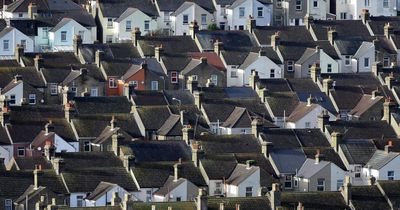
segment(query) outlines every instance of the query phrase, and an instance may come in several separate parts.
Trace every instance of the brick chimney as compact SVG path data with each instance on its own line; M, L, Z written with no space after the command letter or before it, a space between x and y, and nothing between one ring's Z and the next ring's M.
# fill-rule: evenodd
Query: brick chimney
M323 80L323 91L328 97L330 94L330 90L333 89L333 82L334 82L330 77L328 78Z
M311 28L311 24L312 24L314 20L313 16L307 13L305 17L304 18L304 23L305 27L309 30Z
M35 168L33 172L34 176L34 188L36 191L39 187L39 176L43 173L42 170L42 166L40 165L35 165Z
M28 18L32 19L36 19L38 15L38 8L36 4L36 3L31 2L30 4L29 2L28 9Z
M217 39L214 43L214 52L219 56L221 55L221 51L222 51L224 46L223 42L221 42L218 40Z
M256 90L256 85L260 78L258 74L258 71L254 70L251 70L251 74L249 80L249 85L253 88L251 89Z
M263 141L262 143L261 141L261 150L263 151L261 151L263 155L267 158L269 158L269 156L273 148L273 143L271 142L267 142Z
M393 85L395 81L395 79L392 71L388 76L385 77L385 83L387 86L390 91L394 85Z
M123 135L117 132L112 135L112 149L115 155L118 157L120 156L120 146L122 142L123 138Z
M178 161L178 163L174 164L174 182L178 181L179 177L179 170L181 166L182 162L181 157Z
M187 88L192 94L195 90L196 92L198 88L198 82L197 80L193 80L193 77L191 76L190 75L187 81Z
M343 187L341 192L345 201L346 204L349 205L352 198L352 192L351 187L352 189L351 180L350 176L346 175L344 181Z
M134 210L133 207L134 202L131 198L131 195L127 193L125 193L122 203L122 210Z
M64 107L64 115L67 121L70 122L75 112L74 103L73 105L72 101L67 101L69 102L65 104Z
M384 149L386 154L390 154L388 153L392 152L393 145L393 141L391 140L389 140L387 144L388 145L385 145Z
M54 126L52 122L52 120L48 120L50 121L47 123L46 122L45 129L45 133L46 135L50 133L50 132L54 132Z
M365 24L370 20L370 13L368 9L362 9L361 14L361 19L364 25Z
M332 28L329 28L327 34L328 32L328 39L331 45L334 45L334 42L337 38L338 34L336 30Z
M202 99L202 93L198 91L196 91L193 93L195 100L195 104L199 110L201 109Z
M259 118L254 118L256 119L252 120L251 124L252 128L252 134L256 137L254 138L258 138L260 132L262 132L263 126L264 125L263 120Z
M271 37L271 45L274 50L277 50L278 46L279 48L280 42L280 33L279 31L277 32L273 35Z
M57 175L60 175L62 171L62 166L64 162L65 161L61 158L54 158L52 161L53 167Z
M75 35L73 41L73 47L75 56L79 56L79 48L82 44L83 41L81 35Z
M384 33L385 37L389 39L390 37L394 32L394 27L389 23L391 22L389 22L385 24L384 29Z
M196 200L196 210L207 210L208 198L206 195L204 195L203 189L200 188L198 191L198 194Z
M155 50L155 58L158 59L156 60L160 62L161 61L161 57L163 56L164 49L162 45L161 45L159 46L158 46L154 48Z
M184 126L182 130L182 139L187 143L185 144L189 145L191 139L192 141L194 136L194 131L192 127L190 126Z
M383 104L383 120L385 120L390 126L391 124L391 114L393 111L396 105L394 101L391 98L387 98Z

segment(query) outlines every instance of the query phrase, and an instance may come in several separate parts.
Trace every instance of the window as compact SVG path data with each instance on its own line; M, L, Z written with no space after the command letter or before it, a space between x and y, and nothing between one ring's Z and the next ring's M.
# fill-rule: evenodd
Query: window
M150 29L150 21L146 20L145 22L144 20L144 29L145 31L149 31Z
M355 178L360 178L361 176L361 166L355 166Z
M214 195L221 195L222 193L222 183L220 182L216 182L215 185L216 185L214 193Z
M270 72L270 78L275 78L275 69L271 69Z
M125 28L126 30L124 31L129 32L132 30L132 22L129 20L127 20L125 26L126 26Z
M115 78L109 78L109 88L117 88L117 84Z
M187 19L189 19L188 15L183 15L183 24L188 24L189 20Z
M257 10L257 16L259 17L263 17L263 7L258 7Z
M113 36L111 35L106 35L106 43L112 43L113 39Z
M311 123L309 122L305 122L305 128L310 128L311 127Z
M370 59L368 58L364 58L364 67L366 68L370 67Z
M238 77L237 74L237 70L233 70L232 68L231 73L231 78L237 78Z
M164 11L163 15L164 13L164 22L169 22L170 20L170 16L168 11Z
M240 133L242 134L246 134L246 129L241 129Z
M113 28L113 22L112 18L108 18L107 21L107 28Z
M51 84L50 87L50 91L51 95L57 95L58 94L58 90L56 89L58 89L56 84Z
M287 175L285 176L284 185L285 189L291 189L292 187L292 177L291 175Z
M133 87L135 89L138 85L138 81L129 81L129 86Z
M71 87L71 92L73 92L76 97L77 92L77 88L75 87Z
M219 26L220 30L225 30L225 22L220 22Z
M9 49L9 40L3 40L3 49L4 51L8 51Z
M61 40L62 42L66 42L67 40L67 31L61 31Z
M26 48L26 40L21 40L20 46L21 45L25 50Z
M370 0L364 0L365 6L365 7L369 7L370 5Z
M296 0L296 7L295 5L296 10L302 10L302 1L300 0Z
M98 97L98 88L96 87L92 87L91 90L90 96L96 97L97 95Z
M173 71L175 72L171 72L171 83L175 83L174 84L178 83L178 76L177 72Z
M347 55L345 57L345 64L346 66L350 66L351 64L351 56Z
M254 188L250 187L246 187L246 197L252 197L253 193L252 195L252 189Z
M20 18L24 17L23 16L23 13L19 13L18 16Z
M23 147L18 147L17 150L18 154L17 152L18 156L19 157L24 157L25 155L25 148Z
M387 172L388 176L387 174L388 180L394 180L394 174L395 176L394 171L389 171Z
M13 93L11 96L10 94L10 102L9 100L10 105L15 105L16 103L16 97Z
M158 81L151 81L151 90L158 90L159 89L158 86Z
M90 145L90 141L85 141L84 144L84 148L83 148L85 152L89 152L91 149Z
M313 2L313 6L314 8L318 8L318 0L314 0Z
M211 79L212 83L216 86L218 85L218 75L211 75Z
M239 10L239 17L241 17L241 18L245 16L245 8L244 7L240 7Z
M191 75L192 81L198 81L198 76L196 75Z
M277 8L282 8L282 0L277 0L276 3Z
M238 29L240 30L244 30L244 26L243 25L239 25Z
M12 200L10 199L5 199L5 210L12 210Z
M383 58L383 66L386 67L390 67L390 58L386 56Z
M77 201L77 207L83 207L83 196L78 196L76 197Z
M325 191L325 179L318 179L317 182L317 191Z
M292 61L288 61L287 64L287 71L291 72L294 71L293 64L294 66L294 62Z
M176 200L178 202L180 202L182 200L181 197L177 197Z
M36 95L34 94L29 94L29 104L36 104Z
M327 64L327 73L331 73L332 71L332 64Z
M146 190L146 202L150 202L152 199L152 191L150 190Z
M339 180L337 180L337 190L339 190L343 185L343 180L341 179Z
M347 13L345 12L341 12L340 15L340 19L344 20L347 19Z
M46 27L42 28L42 35L43 39L47 39L48 37L48 29L49 28Z
M296 179L294 179L294 187L298 187L298 180Z
M389 8L389 0L383 0L383 7L385 8Z
M203 25L207 25L207 15L205 14L201 14L201 24Z

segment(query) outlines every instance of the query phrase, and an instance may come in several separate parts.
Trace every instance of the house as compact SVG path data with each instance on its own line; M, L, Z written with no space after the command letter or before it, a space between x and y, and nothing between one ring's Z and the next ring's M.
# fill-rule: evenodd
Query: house
M111 23L107 22L107 29L103 35L103 40L106 40L107 43L114 42L118 43L126 41L131 40L132 36L131 34L134 28L138 28L146 34L151 33L157 29L157 22L151 17L136 8L128 7L117 19L113 20L115 26L109 25ZM114 27L113 32L115 33L107 33L109 27ZM105 24L103 27L104 28Z
M110 204L115 195L120 196L120 198L124 198L129 192L128 192L124 189L118 185L113 183L105 182L101 181L97 186L88 196L84 198L85 200L85 205L82 205L87 207L94 206L106 206Z
M372 177L377 180L398 180L397 174L399 173L399 169L396 165L400 158L399 153L393 152L391 151L393 142L389 141L387 146L385 146L385 150L376 150L369 161L365 165L362 170L364 176L363 178L367 180Z
M322 158L318 153L315 159L307 159L301 167L297 172L294 178L295 182L295 190L306 192L311 191L337 191L342 187L344 179L346 172L342 169L333 163L319 159Z
M194 2L185 2L170 15L172 32L176 35L182 35L189 34L189 27L191 22L197 22L200 30L206 30L210 24L215 20L214 15Z
M87 96L87 95L92 97L103 96L105 95L105 82L103 76L97 68L93 66L86 66L91 68L81 68L78 70L71 70L65 79L60 83L58 88L61 92L70 91L73 95L78 97L81 96Z
M226 87L226 79L225 72L221 71L215 67L209 64L206 57L203 57L198 60L192 59L184 69L180 72L180 76L183 84L187 84L191 82L197 83L197 86L200 87L214 86L219 87Z
M16 28L9 26L3 26L0 30L1 30L0 39L1 46L0 49L0 54L1 56L5 56L12 57L16 55L18 49L22 47L22 49L26 52L34 52L34 40L30 37L26 35ZM16 47L19 46L19 48Z
M361 19L363 18L363 13L367 11L373 16L396 16L397 12L396 10L397 2L393 0L387 0L379 2L373 1L363 1L360 0L356 1L343 1L337 2L336 7L336 15L338 20Z
M42 92L32 86L28 83L23 81L21 75L16 75L14 79L6 86L1 90L1 94L4 95L10 106L33 105L37 104L42 103L44 97Z
M243 1L237 0L234 1L228 6L225 5L225 9L220 7L220 13L222 17L226 16L226 20L224 28L228 30L249 30L256 25L262 26L266 26L272 24L272 5L270 2L254 0L249 0ZM219 21L220 26L222 21ZM252 22L251 24L248 22Z
M324 109L321 105L312 102L316 100L316 99L310 96L307 103L301 102L299 104L293 111L289 116L286 123L286 128L317 128L318 126L318 122L320 114L322 113L323 117L330 121L336 118L333 114Z
M226 181L226 193L227 197L253 197L258 196L258 192L260 191L260 168L256 166L252 166L249 160L246 165L242 164L238 164L233 170L231 174Z
M134 29L137 28L145 34L149 33L157 29L157 25L156 20L158 16L156 8L154 4L150 2L130 1L110 2L106 1L97 3L95 4L99 23L99 29L101 36L99 39L102 43L117 43L131 39L131 32L134 32Z
M371 70L373 60L374 61L376 61L375 56L375 45L373 45L377 42L372 43L370 42L363 42L357 51L352 58L353 62L352 63L353 67L354 65L356 66L352 68L355 73L362 72L370 72Z
M124 95L124 94L128 95L130 93L125 93L124 89L127 84L131 90L150 90L154 91L163 90L165 87L165 80L166 76L163 70L160 66L155 59L145 59L141 65L132 65L127 71L121 78L121 82L119 82L120 95Z

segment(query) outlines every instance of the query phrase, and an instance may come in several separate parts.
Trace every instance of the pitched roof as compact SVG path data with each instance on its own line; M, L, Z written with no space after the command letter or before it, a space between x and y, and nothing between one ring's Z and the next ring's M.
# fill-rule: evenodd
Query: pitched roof
M141 37L141 38L138 42L138 44L144 56L148 57L150 56L154 56L155 51L154 48L162 45L164 52L163 50L164 55L173 54L171 55L180 54L185 54L189 52L199 52L199 50L194 40L189 36L156 36L150 37L145 36L147 37Z
M138 11L138 9L130 7L128 8L116 19L114 21L119 23L123 21L123 20L137 11Z
M232 198L222 197L209 197L207 206L208 210L219 210L220 206L220 203L224 203L224 209L227 210L235 210L236 208L236 204L240 204L240 208L242 209L263 210L271 210L270 206L270 202L268 198L266 196L263 196L259 197L236 197Z
M243 182L246 179L260 169L258 168L260 167L254 166L247 167L247 165L243 164L237 164L235 168L232 172L229 177L226 181L228 184L237 186Z
M356 106L347 114L357 116L359 117L369 110L369 109L375 105L379 104L382 106L384 98L385 97L379 96L378 96L374 98L370 95L364 95L360 100Z
M299 104L293 111L290 115L287 120L289 122L296 122L300 120L304 117L309 113L318 108L320 107L318 105L313 103L310 105L306 104L308 103L300 102Z
M371 158L366 164L366 165L371 167L372 169L376 169L378 170L385 166L394 159L399 157L399 153L391 152L387 153L384 151L378 150L377 149Z
M347 162L350 164L360 164L364 165L368 162L375 152L376 148L373 142L369 140L347 140L342 144L340 144L340 147L345 157Z
M352 186L352 195L351 200L354 207L354 208L359 209L367 210L378 209L386 210L391 209L385 198L379 190L377 186L375 185L371 185L369 186Z
M136 106L159 106L168 105L168 102L165 97L163 93L164 92L156 91L134 91L134 94L132 95L132 99Z
M124 96L116 96L112 97L74 97L74 105L79 115L96 115L101 114L106 115L106 114L110 115L119 114L130 113L131 109L131 102Z
M256 47L255 41L253 39L251 35L248 31L226 31L222 30L218 31L207 31L203 30L196 33L196 39L200 44L203 51L214 51L214 42L219 41L224 44L223 49L230 51L234 50L245 51L249 52L253 47Z
M242 128L251 127L251 118L246 109L241 107L235 107L235 108L229 116L224 122L221 127L238 128Z
M325 209L329 210L342 209L350 209L346 204L341 193L342 192L329 192L323 191L325 192L282 192L281 197L281 205L287 208L292 208L297 207L298 203L302 203L305 209Z
M173 114L169 116L169 117L164 123L157 131L158 136L159 135L166 136L178 136L182 135L182 126L180 122L180 119L181 117L182 116Z
M326 128L327 128L329 133L336 131L342 133L344 139L377 139L398 138L394 131L393 128L384 121L359 121L351 122L339 121L335 121L329 123ZM381 132L376 132L378 130Z
M176 182L174 179L174 176L169 176L169 177L162 187L160 187L156 192L155 190L154 194L159 195L165 196L167 195L173 190L178 187L186 181L187 180L183 178L179 178Z
M299 177L303 178L308 179L330 164L330 162L324 161L319 161L317 164L315 160L307 158L301 167L297 172L296 176Z
M91 194L84 199L88 200L92 200L95 201L101 197L103 195L113 188L119 186L117 185L112 183L106 182L101 181L93 191L93 192L89 193Z
M257 139L255 139L254 135L247 134L237 135L216 135L207 134L203 135L197 136L197 140L199 140L201 145L203 149L206 154L233 153L261 153L261 148L258 143Z
M128 8L135 8L141 11L147 15L151 17L157 17L158 15L156 7L151 1L147 1L135 0L131 1L121 0L102 0L100 1L99 2L99 7L104 17L113 17L118 18Z
M340 37L359 37L363 39L366 39L370 37L369 31L368 30L361 20L315 20L311 23L311 27L318 41L319 40L328 40L328 28L332 28L336 30L340 40Z
M296 171L300 169L303 164L306 160L306 157L302 149L274 149L270 154L271 158L276 166L279 173L282 174L288 173L295 174Z

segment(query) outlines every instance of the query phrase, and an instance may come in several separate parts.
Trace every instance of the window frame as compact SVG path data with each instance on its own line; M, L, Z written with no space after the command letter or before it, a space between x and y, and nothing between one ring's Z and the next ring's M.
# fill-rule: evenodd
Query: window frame
M389 8L389 0L383 0L382 4L383 3L382 7L383 5L383 8Z
M12 210L13 204L12 203L12 199L6 199L5 198L4 203L5 210Z
M76 203L77 207L83 207L84 200L83 197L85 197L81 195L77 195L76 198Z
M17 147L17 156L20 157L25 157L25 147ZM23 153L20 153L21 152Z
M325 191L325 187L326 181L324 178L320 178L318 179L317 180L317 191ZM322 181L322 183L319 182Z
M9 51L10 49L10 42L7 38L7 40L3 40L3 50L5 51Z
M179 80L178 77L178 72L176 71L172 71L171 74L171 83L173 84L177 84Z
M351 57L352 56L348 55L343 56L345 57L344 62L345 66L351 66Z
M275 78L275 69L270 69L270 78Z
M145 20L144 23L144 31L149 31L150 29L150 21L149 20Z
M43 27L42 30L42 38L44 39L48 39L48 35L49 29L48 27Z
M318 0L313 0L313 8L319 8L319 4Z
M107 18L107 26L105 26L109 29L112 29L114 27L113 20L112 18Z
M108 85L110 89L114 89L118 88L118 85L116 81L116 78L109 78L108 81Z
M386 67L390 67L390 60L391 60L389 56L385 56L384 58L383 56L383 66Z
M301 11L302 9L302 0L296 0L295 5L296 12L297 11Z
M287 61L287 71L290 72L294 72L294 61Z
M332 71L332 64L327 64L327 73L331 73Z
M207 25L207 14L201 14L201 24L203 25Z
M15 105L16 103L16 95L15 94L11 94L10 97L9 104L11 105Z
M338 179L336 183L337 183L337 189L339 192L339 189L343 186L344 180L342 179Z
M28 97L29 104L32 105L36 104L36 94L29 94ZM32 99L32 103L31 101Z
M370 58L369 57L365 57L364 60L364 66L363 64L364 68L369 68L370 66Z
M391 171L387 171L387 176L388 180L395 180L395 171L393 170ZM392 175L389 175L390 174Z
M58 95L58 89L57 84L50 84L50 93L52 96L57 95Z
M158 81L151 81L151 90L155 90L155 91L159 90L159 86ZM154 88L155 87L157 88Z
M253 187L251 186L247 186L245 189L245 197L252 197L253 195Z
M257 7L257 17L261 18L264 17L264 8L262 7Z
M98 95L98 87L92 87L91 89L90 96L93 97L97 97Z
M285 175L284 184L284 188L287 189L291 189L293 188L292 175ZM287 184L290 184L290 186L285 185Z
M151 202L152 200L152 190L146 190L146 202Z
M67 42L67 31L61 31L60 34L60 41L63 42Z
M127 20L126 22L125 20L125 32L131 32L132 30L132 21L131 20Z
M218 75L214 74L212 74L210 78L211 78L211 80L216 87L218 84Z
M239 18L243 18L245 15L245 7L239 7Z
M182 19L182 24L184 25L188 25L189 23L189 15L187 14L183 14Z

